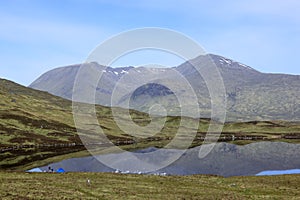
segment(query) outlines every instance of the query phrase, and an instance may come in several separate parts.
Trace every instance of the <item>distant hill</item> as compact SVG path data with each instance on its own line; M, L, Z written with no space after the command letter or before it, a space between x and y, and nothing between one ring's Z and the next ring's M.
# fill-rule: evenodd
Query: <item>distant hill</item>
M211 58L219 70L222 76L226 90L227 102L227 121L274 120L300 120L300 76L296 75L276 74L262 73L246 65L221 56L209 54L210 55L200 56L190 61L200 68L207 64ZM195 69L189 62L186 62L174 68L160 68L132 67L114 68L102 66L96 63L90 63L96 66L97 70L102 71L103 75L96 90L96 103L102 105L111 106L111 96L116 85L124 91L130 86L146 80L152 80L150 85L141 87L137 89L139 91L131 91L117 99L114 106L127 107L129 106L125 102L130 101L129 107L144 112L148 112L153 105L157 103L164 105L169 115L178 115L180 112L180 106L189 106L189 101L184 102L186 105L179 104L178 100L174 94L167 91L171 88L163 88L164 85L170 84L180 91L180 86L173 71L175 70L188 80L197 95L201 117L210 117L210 104L211 100L208 90L204 81ZM55 95L68 99L72 99L73 84L81 64L58 68L45 73L30 85L31 88L49 92ZM179 95L188 100L189 94L182 90ZM86 74L87 79L93 77L94 73Z

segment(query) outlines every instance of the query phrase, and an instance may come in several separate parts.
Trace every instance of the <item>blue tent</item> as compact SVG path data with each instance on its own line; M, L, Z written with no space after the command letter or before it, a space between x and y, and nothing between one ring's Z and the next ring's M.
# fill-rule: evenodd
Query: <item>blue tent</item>
M27 171L28 172L44 172L39 168L34 168Z
M66 171L62 168L60 168L55 172L60 173L64 173Z

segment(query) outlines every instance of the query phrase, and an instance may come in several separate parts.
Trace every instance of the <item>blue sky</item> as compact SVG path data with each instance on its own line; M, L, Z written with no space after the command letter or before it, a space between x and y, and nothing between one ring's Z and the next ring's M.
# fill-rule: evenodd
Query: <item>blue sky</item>
M177 1L171 0L50 0L1 0L0 5L0 56L1 62L0 77L12 80L23 85L28 85L40 75L45 72L56 67L83 62L95 47L111 36L127 30L145 27L158 27L176 30L190 37L199 43L207 52L222 55L246 64L263 72L300 74L299 60L300 56L300 0L245 0L241 1L231 0L218 1L214 0L182 0ZM181 60L173 56L153 53L149 58L154 60L140 60L138 54L122 58L115 64L122 65L138 65L150 62L160 62L165 65L172 66L180 64Z

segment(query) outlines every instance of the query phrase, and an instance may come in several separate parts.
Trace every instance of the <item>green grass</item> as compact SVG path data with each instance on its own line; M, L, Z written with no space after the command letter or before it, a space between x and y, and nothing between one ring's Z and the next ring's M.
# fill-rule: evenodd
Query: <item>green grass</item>
M236 177L226 178L215 176L206 176L202 175L188 176L171 176L137 175L126 175L106 173L66 173L62 174L42 173L34 173L0 172L0 195L2 200L9 199L300 199L300 175L290 175L258 177ZM88 179L92 182L89 186L87 183Z

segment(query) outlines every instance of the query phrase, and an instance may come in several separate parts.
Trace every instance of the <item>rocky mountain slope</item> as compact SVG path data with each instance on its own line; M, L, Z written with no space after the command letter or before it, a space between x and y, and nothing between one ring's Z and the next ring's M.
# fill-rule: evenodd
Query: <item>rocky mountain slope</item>
M272 74L262 73L248 66L224 57L210 54L204 56L200 56L177 67L169 68L160 68L132 67L114 68L102 66L96 63L86 64L96 66L96 68L102 75L97 88L88 88L96 91L96 103L101 105L112 106L128 107L145 112L153 111L153 105L160 104L164 106L168 115L178 115L182 106L189 106L189 100L191 94L182 87L182 81L178 81L178 73L188 82L197 96L201 117L210 117L211 98L205 82L199 73L195 69L195 67L202 69L211 59L219 71L223 79L226 91L227 105L227 121L264 120L300 120L300 75ZM81 65L80 64L58 68L45 73L30 85L32 88L49 92L55 95L68 99L72 99L72 94L74 82L78 71ZM95 78L95 71L85 75L87 79ZM184 103L179 102L180 98L185 99ZM128 89L135 87L135 90Z

